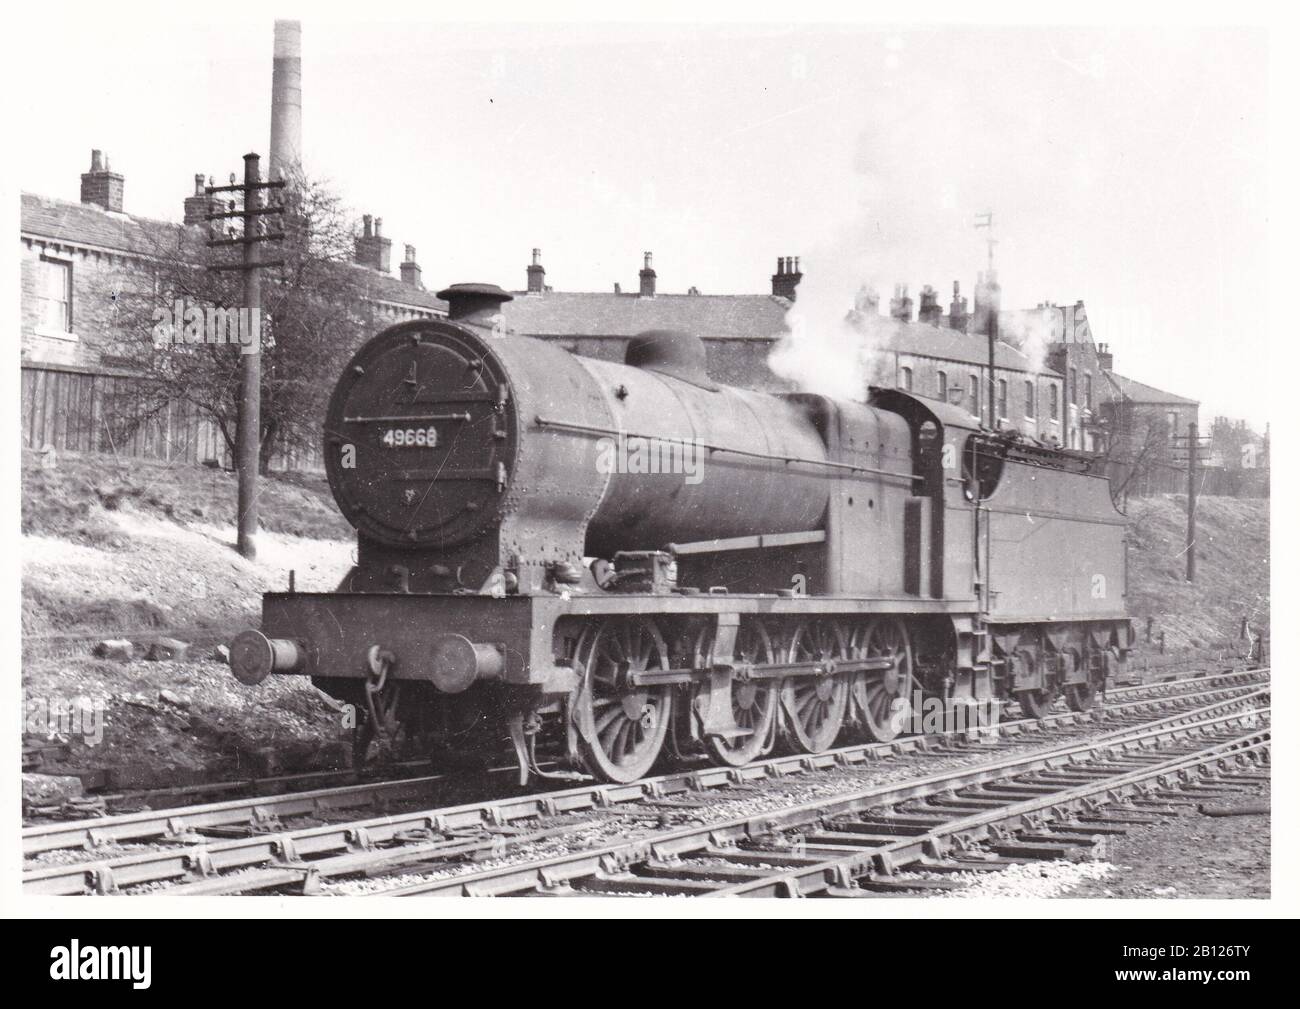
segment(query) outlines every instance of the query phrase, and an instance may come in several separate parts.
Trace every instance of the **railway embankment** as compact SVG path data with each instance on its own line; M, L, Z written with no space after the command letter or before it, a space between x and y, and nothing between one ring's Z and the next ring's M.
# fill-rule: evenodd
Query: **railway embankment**
M1154 664L1160 661L1159 636L1164 633L1165 657L1216 661L1221 655L1245 648L1239 634L1242 617L1247 618L1252 633L1268 636L1270 617L1270 516L1268 499L1200 497L1196 517L1197 576L1193 583L1186 581L1186 497L1180 494L1130 500L1127 511L1129 522L1129 609L1144 653ZM1151 641L1146 641L1148 618L1151 626Z
M350 567L354 544L322 478L274 475L262 483L263 532L256 561L247 561L234 551L235 477L230 473L201 466L65 454L52 467L30 454L23 461L22 613L25 764L38 775L63 776L62 782L28 780L27 792L75 795L79 784L120 789L184 784L217 778L338 766L351 756L339 715L307 682L289 677L256 693L237 683L220 657L220 645L236 627L256 620L262 591L286 586L291 569L301 590L332 590ZM96 656L97 646L113 642L110 657Z

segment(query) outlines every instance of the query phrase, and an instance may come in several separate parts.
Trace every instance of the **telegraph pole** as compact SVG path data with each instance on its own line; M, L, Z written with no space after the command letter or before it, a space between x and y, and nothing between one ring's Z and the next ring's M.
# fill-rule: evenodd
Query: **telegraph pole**
M1196 573L1196 513L1198 482L1197 478L1200 453L1203 446L1198 435L1198 424L1194 421L1189 423L1186 437L1174 434L1175 461L1182 461L1178 458L1183 449L1185 440L1187 471L1187 524L1185 548L1186 566L1186 582L1194 582Z
M232 172L230 186L206 188L207 193L238 192L242 197L242 209L207 214L207 221L238 217L243 223L242 236L209 239L208 247L241 246L242 262L235 264L213 264L213 270L240 270L243 274L243 302L247 310L246 321L241 317L241 326L248 325L250 333L241 333L241 340L252 340L248 345L241 344L241 375L238 416L237 459L238 484L237 547L240 554L250 560L256 557L256 536L258 529L258 487L260 439L261 346L262 342L260 270L283 262L262 262L258 243L283 239L283 233L264 234L260 220L263 215L282 213L282 206L263 206L263 190L284 188L284 180L265 182L260 179L260 158L255 152L244 155L244 181L238 185Z

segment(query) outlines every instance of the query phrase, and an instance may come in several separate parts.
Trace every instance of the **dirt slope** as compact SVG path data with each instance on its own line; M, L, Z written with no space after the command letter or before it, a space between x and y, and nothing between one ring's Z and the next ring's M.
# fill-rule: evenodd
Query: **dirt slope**
M1144 633L1147 617L1154 617L1154 632L1165 631L1167 649L1172 652L1211 651L1237 639L1241 617L1248 617L1252 627L1267 634L1270 617L1270 516L1268 499L1199 498L1197 516L1197 575L1195 583L1185 581L1186 497L1173 495L1129 501L1130 530L1128 607L1140 635Z

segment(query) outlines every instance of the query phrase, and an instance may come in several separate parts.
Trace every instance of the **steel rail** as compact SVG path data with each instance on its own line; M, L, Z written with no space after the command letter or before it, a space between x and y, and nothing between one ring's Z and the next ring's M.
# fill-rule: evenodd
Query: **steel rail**
M1189 757L1181 754L1161 763L1033 799L1025 799L1002 808L958 818L933 828L923 835L903 838L889 845L831 859L791 872L786 872L716 890L711 896L805 896L837 886L852 891L857 877L868 870L890 876L900 864L918 861L926 857L943 858L954 838L960 838L965 846L987 838L999 827L1034 816L1071 811L1099 794L1115 802L1135 787L1153 779L1163 779L1231 756L1268 749L1272 737L1267 729L1244 734L1231 741L1212 744Z
M622 785L601 785L473 803L455 807L399 813L341 824L329 824L258 834L234 840L146 850L97 861L59 864L29 869L23 874L23 892L52 895L117 892L121 888L178 879L194 881L221 873L269 865L304 867L308 859L369 850L379 845L427 840L485 827L508 827L512 822L627 804L777 777L795 770L852 765L851 761L830 761L810 766L810 757L790 757L739 768L710 768ZM1234 698L1191 711L1180 711L1143 726L1145 732L1171 731L1180 723L1199 720L1242 703L1243 698ZM1091 741L1074 746L1074 750L1099 745ZM1167 722L1175 724L1164 730L1150 728ZM1109 739L1103 745L1117 745L1117 741Z
M725 859L730 846L835 817L927 798L1022 775L1032 771L1076 766L1083 760L1119 754L1148 753L1160 743L1203 733L1214 726L1242 725L1267 711L1222 716L1188 725L1133 732L1128 738L1070 746L901 783L877 786L849 794L813 800L779 811L686 828L532 862L435 879L372 894L376 896L495 896L554 891L585 877L611 876L641 862L670 860L690 852L708 851ZM778 874L764 874L776 896L800 893L787 873ZM795 873L797 881L823 879L825 862L819 859ZM1152 778L1169 772L1162 761L1133 773ZM783 854L757 851L752 856L763 862L779 863ZM1238 741L1220 741L1212 746L1230 755ZM868 859L879 850L849 855L846 865L853 859ZM1109 780L1090 786L1092 794L1106 792ZM1268 735L1268 730L1254 730L1237 739ZM724 886L702 887L703 892L723 892ZM1186 760L1187 754L1178 754L1176 760Z
M25 857L56 850L95 848L125 842L180 840L208 829L248 825L264 831L280 818L314 815L421 797L447 777L443 774L373 783L365 783L270 796L255 796L160 810L144 810L105 817L33 825L23 829L22 842ZM732 771L746 771L745 780L865 762L874 759L923 751L950 742L979 738L979 731L953 730L942 733L910 736L886 743L856 744L816 754L772 758L738 769L719 767L684 770L622 786L596 786L619 790L619 801L625 801L629 789L653 794L655 790L674 789L682 779L690 779L690 787L714 787L732 780ZM1049 714L1044 720L1022 719L999 723L991 728L1007 737L1090 721L1101 722L1123 716L1126 711L1199 698L1220 698L1263 678L1267 671L1246 671L1203 678L1205 685L1246 680L1206 690L1180 693L1177 682L1118 688L1109 692L1107 699L1139 692L1143 697L1081 713L1064 711ZM586 794L589 788L571 790Z

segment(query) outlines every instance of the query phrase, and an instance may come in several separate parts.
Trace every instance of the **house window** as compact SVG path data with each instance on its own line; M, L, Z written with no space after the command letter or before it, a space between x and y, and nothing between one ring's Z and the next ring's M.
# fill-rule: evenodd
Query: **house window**
M972 414L977 417L981 417L980 394L980 382L978 374L971 374L969 377L969 393L970 409Z
M43 332L67 334L72 332L72 264L66 261L42 258L39 263L39 295L40 327Z
M1059 387L1053 383L1049 388L1049 399L1050 419L1056 422L1059 418Z
M1025 392L1025 416L1031 418L1036 417L1036 392L1033 380L1024 382Z
M1069 401L1072 405L1078 405L1078 375L1077 368L1071 367L1069 374L1070 387L1068 391Z
M948 387L946 371L939 371L937 375L938 385L938 396L940 400L947 402Z
M1178 431L1178 413L1171 411L1166 414L1166 419L1171 443L1177 435Z
M1008 416L1008 384L1006 380L999 380L997 389L998 393L998 417L1005 420Z
M1085 374L1084 379L1084 406L1090 410L1093 408L1093 383L1091 374Z
M913 388L913 373L911 367L902 367L900 384L902 388L910 392Z

